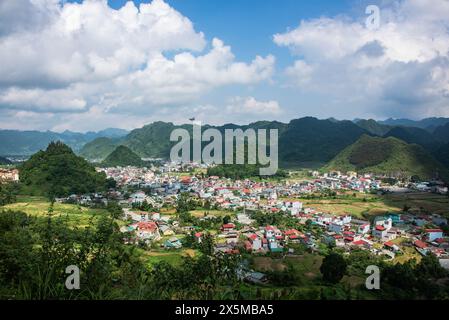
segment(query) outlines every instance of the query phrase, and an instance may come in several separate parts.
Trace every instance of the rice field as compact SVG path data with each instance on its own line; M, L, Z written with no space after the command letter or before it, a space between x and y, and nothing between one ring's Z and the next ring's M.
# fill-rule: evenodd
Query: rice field
M52 214L53 217L67 217L69 225L80 227L85 227L89 225L91 221L93 221L102 215L107 213L105 209L93 209L71 204L67 204L55 203L53 208L54 210ZM0 211L7 210L20 211L34 217L39 217L43 218L47 216L50 207L50 203L46 198L29 196L19 196L16 203L15 203L0 207Z

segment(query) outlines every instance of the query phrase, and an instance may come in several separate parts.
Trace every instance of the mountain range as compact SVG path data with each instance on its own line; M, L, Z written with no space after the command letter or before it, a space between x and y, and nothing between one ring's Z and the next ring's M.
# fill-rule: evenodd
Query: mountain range
M405 119L389 119L381 122L372 119L342 120L331 119L322 120L311 117L305 117L285 123L274 121L260 121L245 125L227 124L220 126L202 125L202 131L213 127L223 133L227 129L279 129L279 156L280 166L285 168L296 167L318 168L328 164L354 168L353 158L344 160L341 159L351 153L346 149L361 150L370 154L377 152L376 144L396 151L391 154L379 152L384 158L373 166L379 168L389 168L402 170L398 162L392 161L392 157L396 159L409 159L412 166L409 173L418 172L428 177L431 170L445 170L440 164L449 167L449 118L429 118L418 121ZM110 129L94 133L76 133L67 131L62 133L29 131L24 132L7 130L0 131L0 138L9 137L0 141L0 155L15 154L31 154L36 150L45 149L49 141L60 140L74 149L78 154L91 161L103 161L119 146L125 146L130 150L120 150L119 157L125 159L125 154L134 159L133 153L142 158L168 158L174 142L170 142L170 134L174 129L182 128L192 132L192 126L187 124L181 125L158 121L128 132L118 129ZM368 141L366 137L376 137L377 140ZM426 170L422 166L426 163L431 164ZM367 165L363 168L367 170L374 165ZM361 168L356 162L355 168Z
M1 130L0 131L0 155L3 156L9 155L22 156L29 156L41 150L45 150L51 141L61 141L71 147L74 151L78 151L87 143L99 137L116 138L122 137L128 134L128 131L121 129L110 128L97 132L92 132L82 133L67 131L60 133L49 131L42 132L38 131Z

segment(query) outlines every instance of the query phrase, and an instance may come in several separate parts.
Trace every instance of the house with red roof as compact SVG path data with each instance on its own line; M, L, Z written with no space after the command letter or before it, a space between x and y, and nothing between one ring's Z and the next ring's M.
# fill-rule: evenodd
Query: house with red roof
M360 248L364 248L368 249L371 248L371 244L367 241L363 239L359 239L361 240L354 241L350 244L353 246L360 247Z
M249 242L251 246L251 250L253 251L257 251L262 249L262 239L256 234L250 234L248 237L247 243L248 242Z
M387 228L382 225L376 225L373 230L372 233L373 236L380 239L386 238L387 236L388 231Z
M203 234L201 232L197 232L194 234L195 240L197 243L201 243L202 242L202 238Z
M236 227L235 224L231 223L227 223L222 226L221 230L226 233L230 232L234 232Z
M384 243L384 247L388 250L395 252L399 251L401 249L391 241L388 241Z
M419 249L427 249L428 247L428 245L424 242L420 240L416 240L414 243L415 247L417 247Z
M137 236L142 239L146 240L155 239L159 239L160 235L158 227L156 223L152 221L145 222L141 222L137 223L137 229L136 227Z

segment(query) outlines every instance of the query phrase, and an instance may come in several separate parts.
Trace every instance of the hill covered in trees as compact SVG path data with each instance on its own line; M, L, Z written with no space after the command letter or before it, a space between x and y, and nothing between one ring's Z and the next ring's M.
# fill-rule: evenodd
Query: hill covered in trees
M122 166L142 166L146 163L140 159L140 157L126 146L118 146L102 163L103 166L111 167Z
M355 171L363 173L369 173L388 174L398 176L411 176L416 175L422 179L429 179L434 177L437 173L441 176L447 179L449 177L447 169L430 155L427 151L420 146L415 144L408 144L403 141L393 137L383 138L364 135L358 141L346 148L332 160L329 164L325 166L324 170Z
M383 137L394 137L404 141L411 144L413 143L421 146L431 152L435 151L440 145L433 135L424 129L413 127L394 127Z
M221 126L215 126L203 125L202 130L214 128L224 133L226 129L240 129L244 131L248 129L277 129L279 136L279 160L281 164L297 165L306 162L317 162L322 163L327 162L345 147L352 143L363 134L368 132L350 121L324 120L319 120L315 118L308 117L292 121L288 124L275 121L261 121L245 125L228 124ZM172 147L175 143L170 141L170 133L177 128L182 128L192 133L192 125L185 125L177 126L172 123L156 122L133 131L122 140L115 142L109 139L97 139L92 144L88 144L81 150L80 154L89 159L100 158L106 158L111 152L112 144L126 146L141 157L154 158L168 158Z
M354 122L360 127L366 130L372 134L375 135L379 136L383 136L394 127L388 125L382 124L372 119L364 120L365 119L361 119Z
M111 138L102 137L94 140L86 144L82 149L79 154L81 156L89 160L101 161L103 160L116 149L120 141L119 139L115 139Z
M80 194L105 190L107 185L107 180L104 173L97 173L94 167L83 158L75 155L71 148L61 142L51 142L45 151L39 151L19 167L21 181L24 193L32 195L37 195L53 197L67 196L74 193Z

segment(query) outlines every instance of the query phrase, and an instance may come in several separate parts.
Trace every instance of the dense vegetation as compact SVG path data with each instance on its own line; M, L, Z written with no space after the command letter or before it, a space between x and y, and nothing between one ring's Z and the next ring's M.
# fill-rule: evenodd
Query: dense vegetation
M107 180L104 173L97 173L94 167L81 157L76 156L70 148L61 142L51 142L45 151L40 151L34 155L19 168L20 172L20 179L23 189L23 193L31 195L41 195L51 197L67 196L74 193L80 194L105 190L107 186Z
M423 179L434 178L437 172L443 178L448 178L448 171L427 152L421 147L417 145L410 145L398 139L392 137L388 138L372 137L365 135L352 145L346 148L327 165L323 170L335 170L365 172L398 176L417 176Z
M408 127L395 127L388 132L384 137L394 137L406 142L410 144L417 144L423 147L429 151L432 152L436 150L440 144L434 136L429 132L425 130L420 128Z
M404 121L377 122L374 120L340 121L333 119L321 120L309 117L293 120L287 124L274 121L261 121L242 126L231 124L220 126L203 126L203 131L209 128L215 128L223 133L227 129L278 129L279 135L279 160L281 167L315 167L329 161L345 148L352 144L364 134L395 137L409 143L415 143L421 145L439 159L438 149L445 140L440 136L445 134L444 128L437 126L447 126L448 119L430 118L420 122ZM177 126L171 123L155 122L133 131L121 140L99 139L85 146L81 152L82 156L92 159L104 159L111 153L116 146L122 144L128 147L140 157L168 158L171 147L176 143L170 142L169 136L174 129L182 128L192 132L192 125ZM430 130L430 126L436 131L433 135Z
M14 183L2 184L0 182L0 206L3 206L14 202L19 189L18 185Z
M302 119L294 120L287 124L277 122L261 121L242 126L230 124L215 127L209 126L203 126L203 130L210 128L215 128L223 133L227 129L241 129L244 131L250 128L255 129L278 129L279 137L279 150L280 156L279 161L292 164L310 161L324 162L329 160L334 156L343 148L355 141L362 134L367 132L349 121L342 121L320 120L313 118L304 118ZM176 126L172 123L156 122L139 129L133 130L121 143L127 146L137 154L142 157L165 158L169 156L171 147L174 145L169 138L172 131L177 128L183 128L191 132L193 126L189 125ZM92 159L94 155L86 147L80 153ZM111 141L104 140L103 142L106 147ZM102 154L103 159L108 154ZM102 148L98 145L97 151ZM109 150L105 147L105 153Z
M392 126L382 124L372 119L364 120L365 119L361 119L355 122L359 127L360 127L366 130L370 133L374 135L380 136L384 136L388 131L392 129Z
M446 168L449 168L449 143L447 143L440 147L436 153L435 154L436 157L442 164L446 166Z
M79 154L89 160L103 160L116 149L118 142L119 144L119 139L115 139L103 137L94 140L84 145Z
M259 171L261 167L260 165L253 165L246 164L242 165L220 165L213 167L208 168L207 173L208 176L216 176L229 178L236 179L243 179L252 178L260 176ZM277 177L279 178L288 176L287 174L283 169L278 169L277 173L270 177Z
M343 121L319 120L315 118L308 117L290 121L287 129L280 138L279 143L279 154L280 162L296 163L301 162L326 162L330 160L344 148L356 141L361 135L368 132L349 121Z
M445 143L449 143L449 123L448 123L443 126L437 127L433 133L434 137L440 141Z
M118 146L102 163L103 166L110 167L123 166L134 166L139 167L145 164L140 157L127 147L125 146Z

